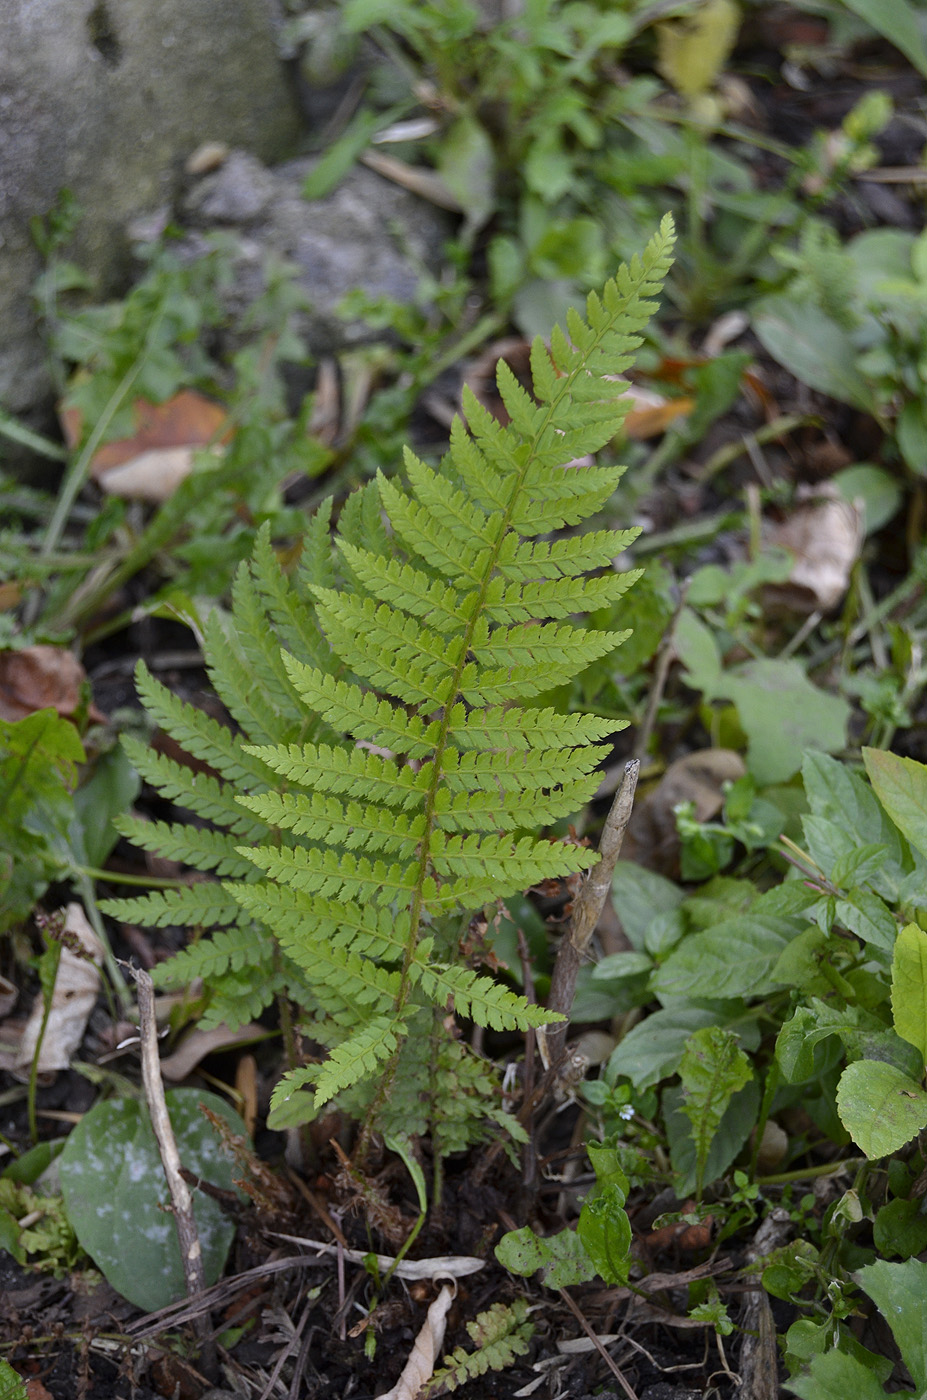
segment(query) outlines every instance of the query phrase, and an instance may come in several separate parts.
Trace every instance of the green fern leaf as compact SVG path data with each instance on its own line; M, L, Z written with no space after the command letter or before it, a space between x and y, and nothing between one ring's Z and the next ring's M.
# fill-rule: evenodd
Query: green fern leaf
M124 921L150 927L166 927L174 925L197 927L240 923L247 917L237 902L217 883L203 882L182 889L154 893L136 898L115 899L100 901L100 909L106 914Z
M406 1129L419 1122L428 1083L436 1151L450 1151L488 1131L519 1131L502 1107L490 1068L438 1034L447 1004L486 1027L515 1029L546 1024L552 1016L458 963L459 914L548 878L588 870L597 857L581 845L539 839L538 827L571 816L592 797L607 745L620 723L530 705L612 651L628 634L588 628L576 615L617 605L638 574L616 572L614 561L634 539L633 530L541 537L583 524L614 494L623 470L584 461L612 441L627 411L623 381L669 266L673 226L667 220L645 251L552 333L549 349L538 340L531 349L532 395L502 363L496 376L509 419L503 426L467 391L445 460L435 468L407 451L404 481L380 476L347 500L333 540L328 502L310 524L297 570L284 572L265 530L235 580L230 616L211 615L204 645L214 686L243 733L236 735L178 701L141 670L139 683L153 714L185 750L213 770L205 774L134 747L140 773L218 831L139 822L127 828L141 844L225 876L225 882L108 906L153 921L233 926L200 943L176 968L212 967L214 1008L256 1005L269 988L286 988L304 1010L306 1034L329 1051L324 1063L299 1070L276 1099L274 1113L301 1122L337 1095L341 1105L373 1104L383 1123L404 1108ZM312 1110L292 1103L312 1087ZM248 961L244 947L252 934L260 950Z

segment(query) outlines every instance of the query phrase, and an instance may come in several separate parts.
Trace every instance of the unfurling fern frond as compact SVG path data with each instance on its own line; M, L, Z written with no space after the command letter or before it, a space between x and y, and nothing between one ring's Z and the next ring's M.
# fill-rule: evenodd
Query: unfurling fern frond
M381 477L348 499L331 552L327 509L313 520L297 577L284 577L265 533L236 581L230 624L212 623L206 647L213 683L242 732L236 736L177 701L142 672L139 685L156 718L216 776L200 774L159 756L136 754L142 772L180 803L225 832L191 832L187 860L228 877L216 895L216 922L229 924L228 903L274 935L281 955L301 970L308 990L300 995L330 1053L324 1064L297 1071L275 1104L313 1088L315 1110L335 1094L371 1097L381 1120L417 1060L403 1046L432 1043L432 1015L452 1007L486 1027L528 1028L557 1018L460 964L455 943L462 915L550 876L586 871L597 859L587 848L538 839L537 829L579 812L596 790L603 744L620 725L591 716L565 714L529 704L619 645L627 633L600 633L575 623L574 615L616 602L637 575L615 573L612 562L634 535L610 531L542 538L587 520L614 492L622 469L576 463L612 441L627 411L622 381L669 266L673 232L668 219L646 249L578 313L532 349L533 398L500 361L497 384L511 422L503 427L467 392L463 401L469 429L455 421L449 452L436 470L407 451L404 483ZM135 825L144 844L183 856L183 827ZM197 886L178 897L150 896L149 915L160 922L202 896ZM107 907L139 918L139 900Z

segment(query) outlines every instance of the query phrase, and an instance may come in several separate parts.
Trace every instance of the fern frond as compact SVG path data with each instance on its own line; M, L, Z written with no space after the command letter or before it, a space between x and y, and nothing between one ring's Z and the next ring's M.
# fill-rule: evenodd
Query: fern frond
M243 837L252 838L266 834L266 830L247 817L242 808L236 802L233 789L209 775L194 770L154 751L129 735L123 739L124 749L139 775L157 787L163 795L206 820L222 824Z
M229 782L248 783L273 782L273 775L243 749L236 735L204 712L181 700L151 675L144 662L139 661L136 671L136 687L149 715L191 756L208 765Z
M410 857L425 831L425 815L404 816L387 808L350 802L346 804L317 792L310 795L271 793L253 797L242 796L238 800L272 826L290 830L314 840L343 845L347 849L375 851Z
M208 984L216 981L229 971L238 972L248 968L270 970L273 960L273 941L269 934L250 926L219 930L210 937L201 939L177 953L169 962L157 965L152 972L152 979L157 987L185 986L200 977Z
M100 909L106 914L124 921L148 927L164 927L175 926L204 927L242 923L248 918L239 904L216 882L204 881L182 889L153 893L136 898L113 899L100 901Z
M262 760L263 764L292 784L340 795L367 797L378 803L404 808L419 804L429 785L427 772L397 765L393 760L360 748L338 748L327 745L291 745L271 747L249 747L249 751Z
M373 1020L332 1050L316 1080L314 1105L317 1109L341 1091L371 1077L396 1049L401 1026L392 1018L380 1016Z
M468 1017L478 1024L497 1030L525 1030L552 1023L556 1018L542 1008L505 988L498 983L463 966L443 967L432 965L421 969L421 986L432 1000L439 1004L450 1000L458 1014Z
M130 839L138 847L158 854L163 858L181 861L202 872L214 871L218 876L253 877L253 866L236 853L236 837L227 833L177 823L151 822L127 815L113 817L113 825L120 834Z
M497 1302L466 1326L476 1350L468 1352L461 1346L445 1357L442 1367L437 1369L418 1392L419 1400L431 1400L446 1392L452 1392L470 1381L491 1371L500 1371L513 1364L516 1358L527 1354L534 1329L528 1318L528 1306L526 1300L518 1299L511 1304Z
M612 651L628 633L590 629L576 614L617 606L638 573L617 573L615 561L637 532L599 530L549 540L541 536L584 523L614 493L623 469L579 462L611 442L627 411L623 379L669 265L673 234L668 220L644 252L552 333L549 350L539 339L531 349L533 395L501 363L496 376L509 421L501 425L467 390L444 461L435 469L407 451L404 483L381 475L347 500L333 540L327 504L311 523L295 575L282 571L266 530L236 578L229 619L212 614L205 633L210 675L242 738L199 715L139 673L152 707L181 745L216 771L205 775L136 748L139 770L172 798L223 830L192 831L159 822L130 828L143 844L227 875L224 883L112 906L154 921L237 924L196 959L216 958L214 1005L244 1006L253 965L235 960L252 929L274 940L274 962L266 985L289 985L309 1017L304 1030L330 1053L287 1084L313 1086L315 1112L337 1094L340 1106L373 1103L383 1122L403 1105L408 1125L419 1123L428 1096L437 1152L449 1151L489 1131L519 1131L501 1105L490 1068L436 1032L447 1005L494 1029L524 1029L556 1018L455 962L457 914L551 877L587 871L598 857L585 847L538 837L538 827L573 815L596 791L598 766L619 723L530 705ZM301 1110L280 1098L274 1112L298 1122Z
M283 571L272 546L269 525L264 525L257 534L252 565L255 584L260 593L266 615L271 620L274 635L284 647L320 669L332 666L331 652L318 626L310 593L303 594L292 586ZM308 583L330 586L334 581L330 558L329 523L331 500L319 507L309 523L303 546L300 568Z

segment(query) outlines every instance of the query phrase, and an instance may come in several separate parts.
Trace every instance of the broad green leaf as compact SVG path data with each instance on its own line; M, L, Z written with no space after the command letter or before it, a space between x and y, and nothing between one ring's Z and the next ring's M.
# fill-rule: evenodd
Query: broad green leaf
M679 1074L683 1089L682 1111L690 1120L695 1151L696 1193L701 1196L704 1171L712 1142L733 1095L745 1086L753 1076L748 1060L739 1047L736 1036L730 1031L714 1026L695 1032L687 1041L679 1066Z
M527 1277L541 1269L543 1281L551 1288L558 1289L589 1281L597 1272L580 1238L573 1230L564 1230L553 1236L542 1238L527 1226L504 1235L494 1250L498 1262L510 1272Z
M900 1036L918 1049L922 1057L927 1061L927 934L913 923L908 925L897 935L892 966L891 1002L895 1029Z
M897 1151L927 1126L927 1094L918 1083L893 1065L871 1060L858 1060L848 1066L841 1077L837 1091L837 1107L841 1122L868 1158L877 1159Z
M602 958L594 967L592 973L593 980L614 979L618 980L640 975L642 973L649 973L653 966L653 959L646 953L628 951L608 955Z
M886 1394L877 1376L855 1357L840 1351L831 1351L825 1354L815 1356L811 1362L808 1375L786 1381L786 1387L803 1400L851 1400L886 1400Z
M686 1044L694 1032L717 1024L724 1019L716 1010L699 1007L678 1007L654 1012L630 1030L612 1053L606 1069L606 1077L611 1084L624 1076L638 1089L646 1089L676 1072Z
M843 0L843 3L898 49L923 76L927 77L927 46L922 19L923 9L907 0Z
M876 1249L881 1255L896 1256L906 1259L927 1250L927 1217L922 1208L924 1204L922 1199L907 1200L896 1197L880 1208L876 1215L873 1228L873 1238Z
M813 814L831 821L842 822L848 827L854 839L854 847L885 844L892 860L900 861L902 856L901 845L896 830L887 820L872 791L861 776L836 759L824 753L811 751L806 754L802 766L803 785Z
M125 1298L146 1311L154 1311L184 1296L186 1289L177 1234L158 1148L145 1106L138 1099L99 1101L83 1118L71 1134L59 1160L60 1179L69 1220L79 1240L112 1285ZM229 1191L240 1169L198 1107L202 1102L228 1123L234 1135L246 1134L241 1118L220 1097L202 1090L182 1089L167 1092L167 1105L183 1165L205 1181ZM235 1224L209 1195L194 1192L194 1212L201 1245L207 1286L217 1282L235 1234Z
M660 995L713 999L763 994L777 985L771 975L785 946L797 930L793 920L755 913L751 910L746 915L722 921L712 929L687 936L655 974L651 986Z
M722 680L721 656L713 633L689 607L683 609L678 621L675 639L676 651L689 675L689 682L692 688L705 694L706 698L713 698Z
M835 474L831 481L844 499L850 503L862 502L866 535L873 534L894 518L900 508L903 498L897 479L885 470L868 463L856 463Z
M619 860L616 865L612 881L612 902L626 935L635 949L642 949L649 925L657 915L677 909L685 897L685 892L672 881L631 861Z
M783 1077L789 1083L805 1083L814 1077L821 1067L815 1063L815 1047L830 1037L859 1027L860 1011L855 1006L839 1010L816 998L812 998L807 1005L799 1006L781 1028L776 1043L776 1059Z
M919 1397L927 1388L927 1282L927 1263L911 1259L897 1264L880 1260L859 1270L855 1277L889 1323L904 1362L913 1379Z
M731 700L737 708L739 720L748 738L748 767L760 786L786 781L799 770L805 751L810 748L832 753L844 747L850 707L840 696L827 694L811 683L799 662L763 658L743 664L733 673L726 674L718 688L718 694Z
M849 891L846 899L837 900L835 906L835 919L865 942L888 953L892 951L896 941L897 924L893 916L879 896L864 888L855 888Z
M744 1146L755 1123L760 1104L760 1090L754 1079L733 1096L712 1140L703 1172L703 1181L707 1185L716 1180L726 1171ZM695 1145L689 1120L682 1109L682 1086L672 1086L663 1092L664 1119L670 1147L671 1162L677 1177L673 1187L678 1198L683 1198L694 1192L697 1178Z
M927 765L884 751L864 748L862 754L867 773L873 788L883 807L910 844L927 857Z
M583 1204L577 1224L577 1232L599 1275L611 1286L626 1283L631 1260L630 1253L632 1233L629 1219L623 1207L627 1194L611 1182L597 1195Z
M0 1400L28 1400L28 1394L25 1383L17 1371L6 1360L0 1359Z
M113 826L113 818L129 810L141 789L141 779L132 766L124 749L120 746L104 754L97 761L89 780L78 788L74 795L74 805L82 841L83 851L87 865L98 868L102 867L119 838Z
M457 199L465 215L467 228L475 233L487 222L495 208L495 158L492 143L484 127L470 113L458 117L441 140L438 170L448 188Z
M848 333L821 310L809 315L807 304L793 300L788 295L776 295L761 300L755 308L752 319L754 331L764 348L800 381L838 401L872 412L878 409L872 389L857 368L857 351Z

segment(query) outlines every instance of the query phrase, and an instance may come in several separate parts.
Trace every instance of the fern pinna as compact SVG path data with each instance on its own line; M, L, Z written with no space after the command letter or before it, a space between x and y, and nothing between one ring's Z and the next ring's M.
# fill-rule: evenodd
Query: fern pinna
M580 811L598 786L596 768L615 722L531 703L619 645L626 633L588 630L569 619L618 600L637 575L613 571L612 560L633 538L633 532L561 533L597 512L614 491L622 469L571 464L612 440L627 410L621 383L670 263L673 229L668 219L646 250L566 323L532 348L533 399L500 360L497 383L511 422L503 427L467 392L446 456L437 470L406 452L406 487L382 477L348 498L331 551L328 509L315 514L295 578L284 577L265 534L235 582L231 620L209 622L204 644L215 688L242 732L238 736L174 697L141 667L138 686L151 714L208 772L196 771L130 742L130 756L142 775L209 827L125 820L120 828L140 845L224 878L108 905L107 911L136 922L221 927L167 963L160 980L202 976L213 985L212 1020L251 1018L278 992L305 1008L304 1031L328 1056L288 1073L273 1097L276 1123L304 1121L335 1096L354 1109L373 1099L378 1123L414 1132L425 1127L428 1086L437 1070L464 1094L486 1073L446 1032L437 1048L431 1021L450 1006L485 1027L522 1029L558 1019L462 964L458 951L461 916L546 878L586 870L597 857L588 849L537 838L537 828ZM458 1144L445 1091L444 1150Z

